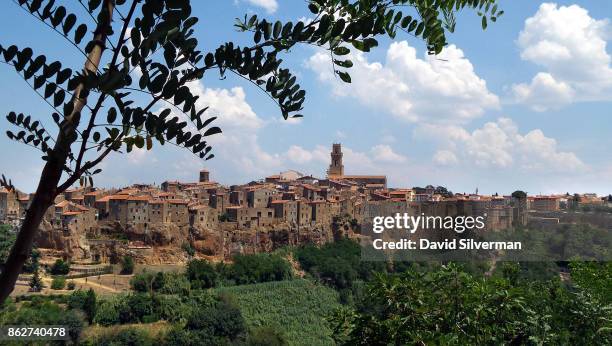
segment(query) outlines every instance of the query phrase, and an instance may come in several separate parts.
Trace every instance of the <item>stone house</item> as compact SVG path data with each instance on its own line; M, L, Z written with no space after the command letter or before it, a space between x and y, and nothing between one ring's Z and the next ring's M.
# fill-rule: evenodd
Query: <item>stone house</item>
M119 194L110 196L109 201L109 207L108 220L116 221L124 225L127 225L128 217L128 201L129 195L117 195Z
M167 203L163 200L158 199L154 199L149 201L148 206L148 220L150 224L164 223L166 218L167 210Z
M168 200L166 218L165 222L169 223L173 223L180 227L187 226L189 225L189 218L188 201L179 199L171 199L173 200Z
M147 224L149 220L149 196L129 196L127 200L127 223L136 225L140 224L144 224L146 229Z
M7 222L11 220L16 220L19 218L20 210L17 192L13 190L9 191L1 186L0 188L0 221Z
M298 204L297 210L298 208L298 225L302 226L309 225L311 224L312 216L312 208L310 205L308 200L300 200L296 203Z
M297 224L298 220L298 213L297 209L298 205L297 201L291 200L286 200L272 200L270 204L272 209L274 210L274 216L276 219L280 219L291 224Z
M218 227L218 214L217 210L210 207L206 205L194 205L189 208L190 222L191 227L201 227L212 230L216 230Z

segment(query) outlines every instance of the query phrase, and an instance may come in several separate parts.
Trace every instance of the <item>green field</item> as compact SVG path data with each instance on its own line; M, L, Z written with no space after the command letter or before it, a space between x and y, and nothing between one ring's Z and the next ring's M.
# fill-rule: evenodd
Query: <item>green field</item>
M264 326L271 326L283 332L291 345L334 345L333 341L330 336L331 332L324 318L340 305L338 301L338 293L332 289L303 279L296 280L229 287L216 289L217 293L228 293L234 298L242 313L249 328Z

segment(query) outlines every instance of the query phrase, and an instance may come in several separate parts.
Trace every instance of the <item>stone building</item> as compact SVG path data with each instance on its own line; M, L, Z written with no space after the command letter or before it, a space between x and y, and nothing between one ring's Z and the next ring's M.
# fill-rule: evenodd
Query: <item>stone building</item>
M531 209L538 211L555 211L559 210L559 198L555 196L537 196L532 199Z
M274 189L265 187L259 187L258 186L246 190L246 201L249 208L258 208L267 207L272 199L272 197L276 195L276 191Z
M190 222L190 226L195 227L201 227L212 230L216 230L218 226L218 214L217 210L210 207L206 205L195 205L190 207L189 206Z
M0 221L7 222L11 221L18 220L20 212L20 209L17 192L14 190L9 191L3 187L0 187Z
M188 202L185 200L178 199L168 200L166 218L165 222L169 223L173 223L180 227L189 225L189 217Z
M128 195L115 195L109 196L108 205L109 210L108 215L108 220L116 221L122 224L127 225L128 217L128 203L127 201L129 197Z
M274 200L270 202L271 207L274 211L274 218L281 219L291 224L296 224L298 221L298 213L297 208L298 204L297 201L291 200L286 200Z
M167 205L166 201L159 199L154 199L149 201L148 206L148 219L149 223L153 224L157 224L164 223L166 219L167 209Z
M134 225L142 225L147 226L149 221L149 196L129 196L127 199L127 223Z

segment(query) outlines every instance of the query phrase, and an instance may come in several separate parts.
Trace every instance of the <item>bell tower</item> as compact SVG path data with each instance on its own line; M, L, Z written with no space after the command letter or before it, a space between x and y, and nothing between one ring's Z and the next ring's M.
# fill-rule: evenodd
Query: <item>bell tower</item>
M331 158L331 162L329 168L327 172L328 177L335 177L344 175L344 167L342 161L343 154L340 143L334 143L332 147Z

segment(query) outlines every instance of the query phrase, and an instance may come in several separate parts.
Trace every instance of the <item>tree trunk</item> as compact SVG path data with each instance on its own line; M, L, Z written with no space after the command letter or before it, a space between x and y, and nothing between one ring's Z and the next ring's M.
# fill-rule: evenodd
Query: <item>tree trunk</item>
M85 89L84 85L80 83L75 90L72 101L74 106L72 113L66 116L64 123L58 133L54 148L44 167L33 199L25 214L25 218L0 276L0 305L4 304L13 289L24 264L30 255L34 239L46 211L53 203L59 192L58 187L71 146L74 142L74 134L80 122L80 114L87 102L86 98L79 97L81 91ZM84 68L84 73L97 73L98 68L107 38L107 27L111 24L114 5L114 0L105 0L100 11L107 11L107 15L98 17L107 19L107 23L100 23L94 35L94 41L96 45L88 55Z

